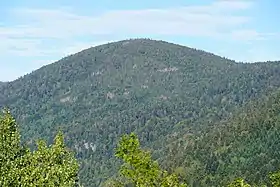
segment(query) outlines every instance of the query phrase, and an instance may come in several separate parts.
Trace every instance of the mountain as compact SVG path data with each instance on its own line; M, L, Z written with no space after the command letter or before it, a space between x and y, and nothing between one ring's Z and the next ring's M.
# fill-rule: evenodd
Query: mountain
M215 124L220 124L221 121L230 119L239 109L250 101L276 90L280 85L280 67L279 62L270 62L249 64L236 62L204 51L166 42L147 39L131 39L102 45L84 50L64 58L52 64L43 67L14 81L6 83L0 90L0 107L8 106L21 126L22 139L32 146L35 140L42 137L51 142L58 129L62 129L65 134L66 141L70 147L76 151L78 157L81 161L80 177L85 186L97 186L103 181L114 174L120 163L113 156L113 150L120 135L134 131L138 135L143 145L154 150L154 157L162 160L165 156L166 146L179 139L178 134L184 136L188 134L199 137ZM188 159L180 156L180 161Z

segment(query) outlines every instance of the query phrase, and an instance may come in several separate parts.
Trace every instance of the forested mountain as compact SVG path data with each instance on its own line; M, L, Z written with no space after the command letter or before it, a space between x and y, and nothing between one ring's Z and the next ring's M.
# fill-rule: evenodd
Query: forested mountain
M204 155L199 156L204 150L205 146L211 147L216 136L214 132L209 132L205 129L220 129L221 122L232 118L244 104L269 93L277 89L280 85L280 66L278 62L272 62L249 64L238 63L203 51L165 42L146 39L136 39L116 42L94 47L66 57L52 64L43 67L23 77L3 85L0 90L0 107L8 106L21 126L22 137L27 143L32 145L37 138L43 137L48 141L52 140L58 129L63 131L67 142L76 152L78 157L82 162L80 177L85 186L97 186L115 173L119 163L113 156L113 150L120 135L134 131L138 135L142 144L154 150L154 158L164 160L165 155L171 156L170 150L175 150L174 159L168 159L168 163L164 161L166 167L170 165L187 167L186 162L193 158L191 170L200 172L203 176L194 176L193 180L210 177L204 167ZM195 154L180 151L184 148L176 146L183 137L194 136L206 141L205 145L198 146ZM216 157L212 155L208 159L211 166L220 160L209 160ZM215 175L215 172L234 171L226 167L210 174ZM175 142L175 146L167 150L171 142ZM213 149L218 146L214 144ZM224 180L219 178L218 182ZM221 177L218 172L217 176Z

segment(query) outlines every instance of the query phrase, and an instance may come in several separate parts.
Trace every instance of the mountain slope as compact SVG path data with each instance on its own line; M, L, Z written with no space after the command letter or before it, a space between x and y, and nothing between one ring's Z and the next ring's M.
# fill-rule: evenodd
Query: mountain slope
M177 137L173 137L169 140L172 144L165 147L168 147L162 155L169 155L162 159L166 167L176 169L180 168L183 172L187 181L191 182L191 186L224 186L236 178L240 177L244 178L250 183L259 186L264 183L269 186L268 174L276 171L280 169L280 157L279 153L280 141L279 139L280 135L280 117L279 113L280 109L280 90L259 98L258 100L250 102L236 113L228 120L220 122L212 126L203 133L198 136L193 136L189 134L182 134Z
M276 89L280 84L280 67L278 62L273 62L253 64L238 64L233 61L202 51L161 41L141 39L116 42L91 48L57 61L17 80L5 84L0 90L0 106L9 106L21 125L24 140L30 144L34 143L34 139L41 137L51 140L57 130L61 128L66 133L66 140L72 148L76 150L78 156L83 162L80 174L82 180L86 186L97 186L102 181L113 174L118 163L112 156L114 146L118 137L124 133L135 131L139 136L144 145L149 146L161 153L161 149L168 143L166 137L181 132L188 132L187 127L191 128L193 133L198 133L205 128L206 124L228 118L234 111L248 101ZM155 154L155 158L161 158L161 154Z

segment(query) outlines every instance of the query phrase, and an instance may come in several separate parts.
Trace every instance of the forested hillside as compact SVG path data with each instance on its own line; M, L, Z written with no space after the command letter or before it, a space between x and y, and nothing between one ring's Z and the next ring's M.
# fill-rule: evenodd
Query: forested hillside
M224 186L236 178L243 178L250 183L259 186L263 184L270 186L268 174L276 171L280 169L280 114L280 90L265 96L261 97L254 101L249 102L246 106L242 108L229 119L225 121L216 122L207 128L199 135L194 136L193 134L183 132L175 135L168 140L170 143L161 154L166 156L162 156L163 166L167 168L171 171L175 171L182 176L189 182L191 186Z
M214 140L211 133L205 129L220 129L223 120L232 119L234 115L242 106L248 102L277 89L280 85L280 66L278 62L271 62L251 64L236 63L232 61L207 52L165 42L145 39L135 39L116 42L91 48L64 58L52 64L41 68L21 78L3 85L0 90L0 107L8 106L21 126L22 137L28 144L33 145L36 139L43 137L50 142L59 128L64 132L66 141L70 147L76 151L78 157L82 162L80 173L80 178L85 186L97 186L115 173L120 163L114 156L114 148L120 135L134 131L139 137L141 142L153 150L155 159L165 159L164 154L168 145L172 145L171 142L180 142L182 138L191 136L200 137L207 142L195 153L178 151L176 146L171 148L177 152L172 159L168 159L169 163L163 162L165 166L173 165L187 167L186 163L194 163L190 169L203 175L194 174L193 180L200 176L207 181L212 180L210 176L216 174L221 177L220 173L225 171L229 172L226 178L238 167L245 167L244 163L237 166L231 170L225 167L209 174L213 169L205 170L202 160L207 157L210 164L219 162L210 160L213 156L209 157L210 151L204 155L200 156L204 151L204 146L211 147ZM181 142L178 150L186 150L181 147ZM224 179L214 178L221 181ZM189 162L191 158L194 162ZM206 179L206 174L210 179Z

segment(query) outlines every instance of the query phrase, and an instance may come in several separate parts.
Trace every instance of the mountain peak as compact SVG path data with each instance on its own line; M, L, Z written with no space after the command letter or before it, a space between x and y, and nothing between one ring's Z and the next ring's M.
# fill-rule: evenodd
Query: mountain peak
M25 76L24 77L47 71L56 67L67 68L65 67L76 69L78 72L80 68L75 67L77 66L96 68L103 71L111 71L116 68L131 66L135 64L153 67L156 66L158 67L169 68L176 65L181 66L193 66L196 64L203 64L211 66L226 66L235 64L235 62L211 53L177 44L172 43L160 40L156 40L144 38L137 38L135 39L128 39L109 43L89 48L63 58L51 64L45 66ZM90 68L86 70L92 71ZM51 74L53 72L47 72Z

